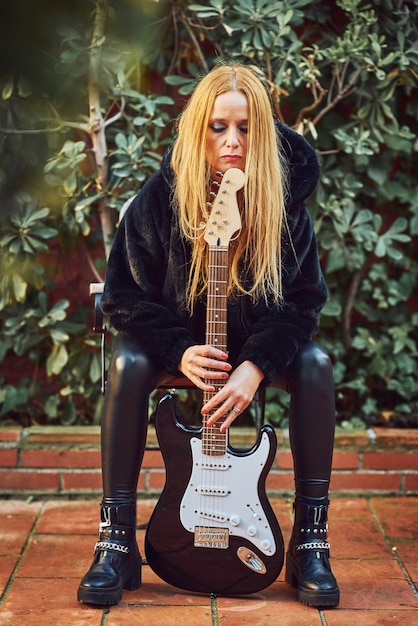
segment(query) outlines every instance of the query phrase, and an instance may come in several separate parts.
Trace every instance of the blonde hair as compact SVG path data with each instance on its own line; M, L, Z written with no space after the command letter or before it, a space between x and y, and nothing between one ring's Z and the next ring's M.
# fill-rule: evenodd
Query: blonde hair
M277 303L282 301L281 235L285 220L285 198L286 180L284 163L279 154L280 144L273 118L270 98L258 70L240 64L215 66L198 84L182 114L178 124L178 136L173 148L172 163L174 174L173 203L178 212L181 231L192 244L192 254L186 298L187 307L192 312L197 298L207 289L207 246L203 238L202 220L207 214L206 204L210 180L210 169L206 160L206 142L199 139L205 138L216 96L228 91L240 91L246 96L248 104L248 125L245 182L241 212L242 228L235 246L230 246L228 295L247 294L255 301L261 298Z

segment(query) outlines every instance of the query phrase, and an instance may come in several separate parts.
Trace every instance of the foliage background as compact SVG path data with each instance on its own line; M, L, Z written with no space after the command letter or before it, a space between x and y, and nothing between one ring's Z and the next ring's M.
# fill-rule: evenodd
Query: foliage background
M320 255L330 292L318 338L333 356L339 423L347 427L374 423L418 425L417 339L418 311L416 295L418 214L417 177L417 2L396 0L340 0L332 3L302 0L213 0L200 4L183 0L72 0L39 0L35 3L1 1L0 201L1 217L0 250L0 420L28 423L98 423L101 403L99 339L91 333L91 307L87 299L88 283L104 277L105 261L122 206L158 166L162 151L173 139L172 127L197 77L208 71L219 58L235 59L260 66L266 73L277 117L303 134L319 154L322 170L321 181L309 204L318 237ZM287 399L268 389L267 419L276 424L286 424ZM186 401L186 411L195 410L195 401Z

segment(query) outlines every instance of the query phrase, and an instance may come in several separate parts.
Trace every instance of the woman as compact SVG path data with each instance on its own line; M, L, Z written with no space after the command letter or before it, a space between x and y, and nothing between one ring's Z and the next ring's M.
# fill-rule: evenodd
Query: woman
M322 348L311 340L318 328L319 314L328 294L320 268L314 231L304 202L316 186L320 169L315 154L305 140L286 126L274 121L269 97L259 72L242 65L219 65L200 81L181 117L173 150L165 155L160 170L150 178L129 208L118 229L108 264L102 309L119 333L115 340L106 393L102 427L103 500L101 506L100 540L96 545L93 564L81 582L77 599L94 604L115 604L121 600L122 590L139 588L141 561L135 539L137 482L145 446L149 394L167 375L184 375L200 389L214 392L209 379L225 383L202 408L202 414L212 412L208 426L223 418L223 431L247 408L259 386L277 385L291 394L290 437L295 473L294 526L286 557L286 581L297 588L299 601L312 606L337 606L340 592L329 564L329 545L327 541L327 511L335 422L334 393L331 362ZM230 248L228 296L228 353L204 343L205 293L208 278L203 228L208 217L208 198L224 172L233 166L244 171L246 181L240 200L242 228Z

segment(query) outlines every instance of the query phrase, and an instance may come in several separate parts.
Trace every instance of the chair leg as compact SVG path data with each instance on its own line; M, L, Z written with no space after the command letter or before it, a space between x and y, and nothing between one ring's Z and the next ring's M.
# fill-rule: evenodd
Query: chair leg
M265 388L261 389L258 389L254 397L255 417L255 423L257 431L259 431L261 427L264 423L265 417Z

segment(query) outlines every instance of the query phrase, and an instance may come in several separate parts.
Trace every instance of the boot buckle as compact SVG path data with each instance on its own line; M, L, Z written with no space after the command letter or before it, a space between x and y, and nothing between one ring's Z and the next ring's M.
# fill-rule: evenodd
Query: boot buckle
M327 535L328 531L328 524L326 523L324 524L320 524L314 527L310 526L304 526L300 528L300 532L303 533L323 534Z
M99 532L101 532L106 528L110 526L111 526L111 517L110 508L108 507L103 507L102 509L103 521L100 522L99 527Z
M125 554L129 553L129 548L130 547L119 544L111 542L103 541L98 541L95 545L95 552L105 550L110 550L120 552Z
M329 550L331 545L327 542L310 542L308 543L298 544L296 547L296 551L311 550Z

